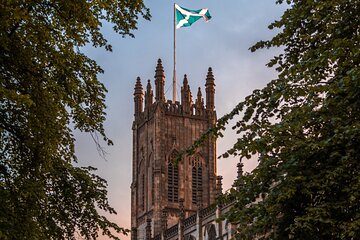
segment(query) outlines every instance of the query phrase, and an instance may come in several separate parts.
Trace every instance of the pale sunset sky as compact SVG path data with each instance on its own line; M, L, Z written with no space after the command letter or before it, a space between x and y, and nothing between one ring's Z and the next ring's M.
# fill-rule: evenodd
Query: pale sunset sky
M114 141L114 146L109 147L102 143L107 153L106 160L101 158L90 135L76 132L76 151L80 166L86 166L90 165L98 168L97 174L104 178L108 181L108 195L111 206L115 208L118 214L109 216L109 219L121 226L130 229L130 190L132 166L132 146L133 96L135 80L139 75L145 88L148 79L154 84L155 69L158 57L162 59L165 72L165 88L167 100L172 98L173 34L173 7L174 1L164 0L145 0L145 5L150 8L152 16L151 21L139 20L138 30L134 31L135 38L123 38L112 31L111 24L105 24L102 30L109 42L114 48L112 53L90 47L83 49L84 53L96 61L106 72L98 77L109 90L106 98L107 112L105 126L108 136ZM215 104L218 118L227 113L255 89L262 88L267 83L276 77L276 71L265 66L271 57L279 53L280 49L263 50L252 53L247 49L260 40L267 40L276 33L267 29L268 24L280 17L288 5L276 5L274 0L178 0L176 4L189 9L195 9L208 8L212 16L211 20L206 23L201 19L189 27L177 29L177 61L178 97L183 79L183 75L187 74L193 97L197 95L197 88L201 87L204 97L204 85L208 67L212 67L215 78L216 90ZM230 188L236 176L236 165L239 159L218 159L217 164L217 174L223 176L223 190ZM217 140L217 156L232 146L238 136L228 130L224 138ZM256 165L256 158L245 162L244 171L251 171ZM122 236L121 239L130 239L129 236ZM108 238L99 237L103 240Z

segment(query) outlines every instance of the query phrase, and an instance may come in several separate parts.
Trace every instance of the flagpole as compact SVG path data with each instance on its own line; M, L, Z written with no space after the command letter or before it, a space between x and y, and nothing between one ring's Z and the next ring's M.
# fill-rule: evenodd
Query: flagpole
M173 65L174 63L173 70L173 103L175 103L176 99L176 18L175 20L176 16L175 4L177 3L174 3L174 27L173 25L174 30L173 35L174 33L173 51Z

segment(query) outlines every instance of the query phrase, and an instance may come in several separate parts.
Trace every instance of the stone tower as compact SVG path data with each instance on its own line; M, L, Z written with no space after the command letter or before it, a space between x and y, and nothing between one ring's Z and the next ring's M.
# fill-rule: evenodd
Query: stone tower
M131 215L132 239L147 239L159 234L166 229L177 223L180 216L187 217L195 213L198 209L206 207L215 202L215 198L219 190L216 186L216 145L215 140L209 139L201 146L193 156L185 156L175 165L174 160L178 152L187 148L204 133L216 123L216 116L214 100L215 90L214 78L211 67L208 71L205 84L205 92L206 96L205 104L200 87L197 93L197 98L193 101L187 77L185 74L181 90L181 102L166 101L164 90L165 76L160 58L155 69L155 96L149 79L144 93L140 77L136 81L134 95L134 120L132 128L133 132L133 151L131 195Z

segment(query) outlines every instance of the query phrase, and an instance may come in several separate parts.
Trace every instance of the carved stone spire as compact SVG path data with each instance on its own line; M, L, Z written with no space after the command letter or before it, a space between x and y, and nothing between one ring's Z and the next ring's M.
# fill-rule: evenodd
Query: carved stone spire
M241 162L237 163L237 178L238 180L242 178L243 174L243 163L240 161Z
M147 87L145 94L145 108L147 108L152 105L153 101L153 91L151 85L150 80L148 80Z
M190 113L190 107L192 102L192 98L189 84L188 83L187 75L185 74L184 76L183 85L181 88L181 105L182 103L184 113Z
M214 80L215 80L212 72L212 68L210 67L209 67L206 80L206 85L205 83L206 89L206 109L209 110L213 111L215 109L215 105L214 101L215 97L215 85Z
M240 161L237 165L237 182L236 186L237 184L236 188L239 189L243 186L243 163Z
M134 114L135 118L138 117L143 110L143 90L140 77L137 77L137 78L134 90Z
M202 97L202 94L201 89L199 86L198 90L196 102L196 108L199 109L203 109L204 107L204 101Z
M188 81L187 76L188 75L184 74L184 78L183 83L184 86L188 86Z
M158 59L158 61L155 72L155 81L156 93L155 97L156 101L160 101L165 102L164 86L165 82L165 77L163 68L162 64L161 59Z

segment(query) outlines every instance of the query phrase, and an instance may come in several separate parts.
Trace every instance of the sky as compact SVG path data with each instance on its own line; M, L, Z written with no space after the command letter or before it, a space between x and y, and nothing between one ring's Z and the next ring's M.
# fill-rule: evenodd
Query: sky
M104 83L108 90L106 101L106 115L105 129L109 138L113 140L114 146L103 145L107 153L105 159L100 156L92 139L88 134L76 132L76 153L81 167L90 165L98 168L97 174L104 178L108 181L108 196L110 204L119 213L107 217L124 228L130 228L130 190L132 166L132 147L133 95L136 78L140 77L145 88L148 79L154 84L155 69L158 57L162 59L165 72L165 90L167 99L172 99L173 34L173 0L145 0L145 5L150 9L152 17L151 22L139 18L138 29L134 31L135 38L124 38L112 31L111 24L104 24L102 31L109 42L113 47L113 52L108 52L103 49L95 49L89 46L84 49L84 53L96 61L106 72L98 77ZM197 87L201 87L203 92L208 67L212 67L215 78L216 90L215 104L218 118L227 113L255 89L261 88L276 77L276 72L264 65L274 56L279 53L281 49L260 50L252 54L248 49L259 40L266 40L274 36L275 32L268 30L267 26L282 15L287 5L275 5L275 0L177 0L177 5L190 9L208 8L213 19L206 23L201 19L189 27L178 29L176 33L178 94L183 80L183 75L187 74L193 97L196 96ZM230 188L236 176L236 165L239 159L217 159L217 174L223 176L223 190ZM217 156L231 147L238 137L231 131L226 131L224 138L217 140ZM256 165L256 157L248 161L244 161L244 170L250 172ZM121 239L131 239L122 235Z

